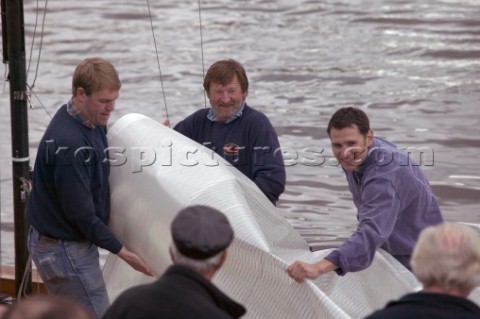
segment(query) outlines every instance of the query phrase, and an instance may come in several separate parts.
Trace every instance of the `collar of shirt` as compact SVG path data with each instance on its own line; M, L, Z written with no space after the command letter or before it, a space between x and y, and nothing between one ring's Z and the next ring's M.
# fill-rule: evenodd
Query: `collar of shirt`
M352 174L357 182L357 184L360 184L363 177L364 173L366 169L369 165L372 160L371 159L370 152L371 154L372 147L369 147L368 154L366 158L363 163L359 166L358 170L352 172Z
M84 118L80 112L81 111L78 111L74 103L73 104L73 99L70 99L67 103L67 112L75 119L84 125L90 128L95 128L95 124L94 126L89 120L84 119Z
M237 112L224 123L227 124L242 116L242 113L245 106L245 102L243 102L241 107L238 112ZM212 108L209 108L207 116L208 119L213 122L217 122L218 121L216 116Z

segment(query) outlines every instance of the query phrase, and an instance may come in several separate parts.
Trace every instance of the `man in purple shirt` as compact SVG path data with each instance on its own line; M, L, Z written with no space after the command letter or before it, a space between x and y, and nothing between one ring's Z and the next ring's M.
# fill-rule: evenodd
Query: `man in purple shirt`
M354 203L358 211L357 217L359 222L357 230L348 240L321 260L313 264L297 261L288 268L289 275L297 281L302 282L305 278L314 279L330 271L336 271L340 276L352 271L361 271L371 264L377 249L381 248L388 252L410 270L409 260L420 232L425 227L444 222L439 207L428 181L416 163L404 152L391 143L373 136L368 117L363 111L357 108L348 107L340 109L332 116L327 129L330 138L333 153L345 172Z

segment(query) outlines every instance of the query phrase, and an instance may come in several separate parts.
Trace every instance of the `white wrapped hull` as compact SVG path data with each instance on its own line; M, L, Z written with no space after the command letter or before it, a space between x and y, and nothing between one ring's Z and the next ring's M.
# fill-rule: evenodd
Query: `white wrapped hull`
M111 175L112 203L111 228L124 244L145 259L157 277L161 275L171 262L168 252L170 241L169 226L176 212L184 207L195 204L209 205L221 211L227 216L235 231L235 239L230 247L226 264L214 278L214 283L222 290L247 308L246 318L359 318L383 306L387 301L395 299L419 286L413 275L385 252L377 253L372 266L363 271L341 277L333 273L321 277L317 280L299 284L292 280L286 273L287 266L297 259L313 262L326 255L328 250L310 252L308 245L261 192L253 182L223 160L198 144L159 123L139 114L130 114L123 117L114 124L109 133L110 155L120 159L117 164L127 159L123 165L112 167ZM135 271L114 255L109 255L104 270L107 287L112 301L128 287L154 280ZM124 154L116 153L120 149L125 149Z

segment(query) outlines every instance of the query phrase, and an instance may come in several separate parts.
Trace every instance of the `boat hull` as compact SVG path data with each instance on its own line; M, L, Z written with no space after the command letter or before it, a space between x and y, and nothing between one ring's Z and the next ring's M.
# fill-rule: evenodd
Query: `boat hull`
M328 254L330 249L311 252L307 243L261 192L254 183L216 154L193 141L153 120L139 114L130 114L123 117L112 126L109 133L109 144L112 148L110 156L116 159L111 171L112 210L110 227L125 245L145 259L157 278L171 263L168 250L171 241L169 226L176 213L186 206L199 204L212 206L225 214L234 228L235 238L228 251L227 262L212 280L222 290L247 308L246 318L358 318L366 315L408 292L419 288L419 284L413 275L386 252L380 250L376 255L373 264L366 270L339 276L332 272L317 279L300 284L291 279L286 272L287 267L297 259L314 262ZM136 272L114 255L109 255L103 272L112 302L122 291L132 286L156 280Z

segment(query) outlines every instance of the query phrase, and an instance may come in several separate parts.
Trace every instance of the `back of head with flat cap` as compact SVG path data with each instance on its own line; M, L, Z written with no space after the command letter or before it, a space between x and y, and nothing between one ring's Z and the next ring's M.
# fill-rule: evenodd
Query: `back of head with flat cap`
M227 218L219 211L213 208L206 206L197 205L184 208L175 217L171 225L171 232L173 241L178 251L183 255L190 258L198 260L204 260L214 256L227 248L233 240L234 235L233 230Z

